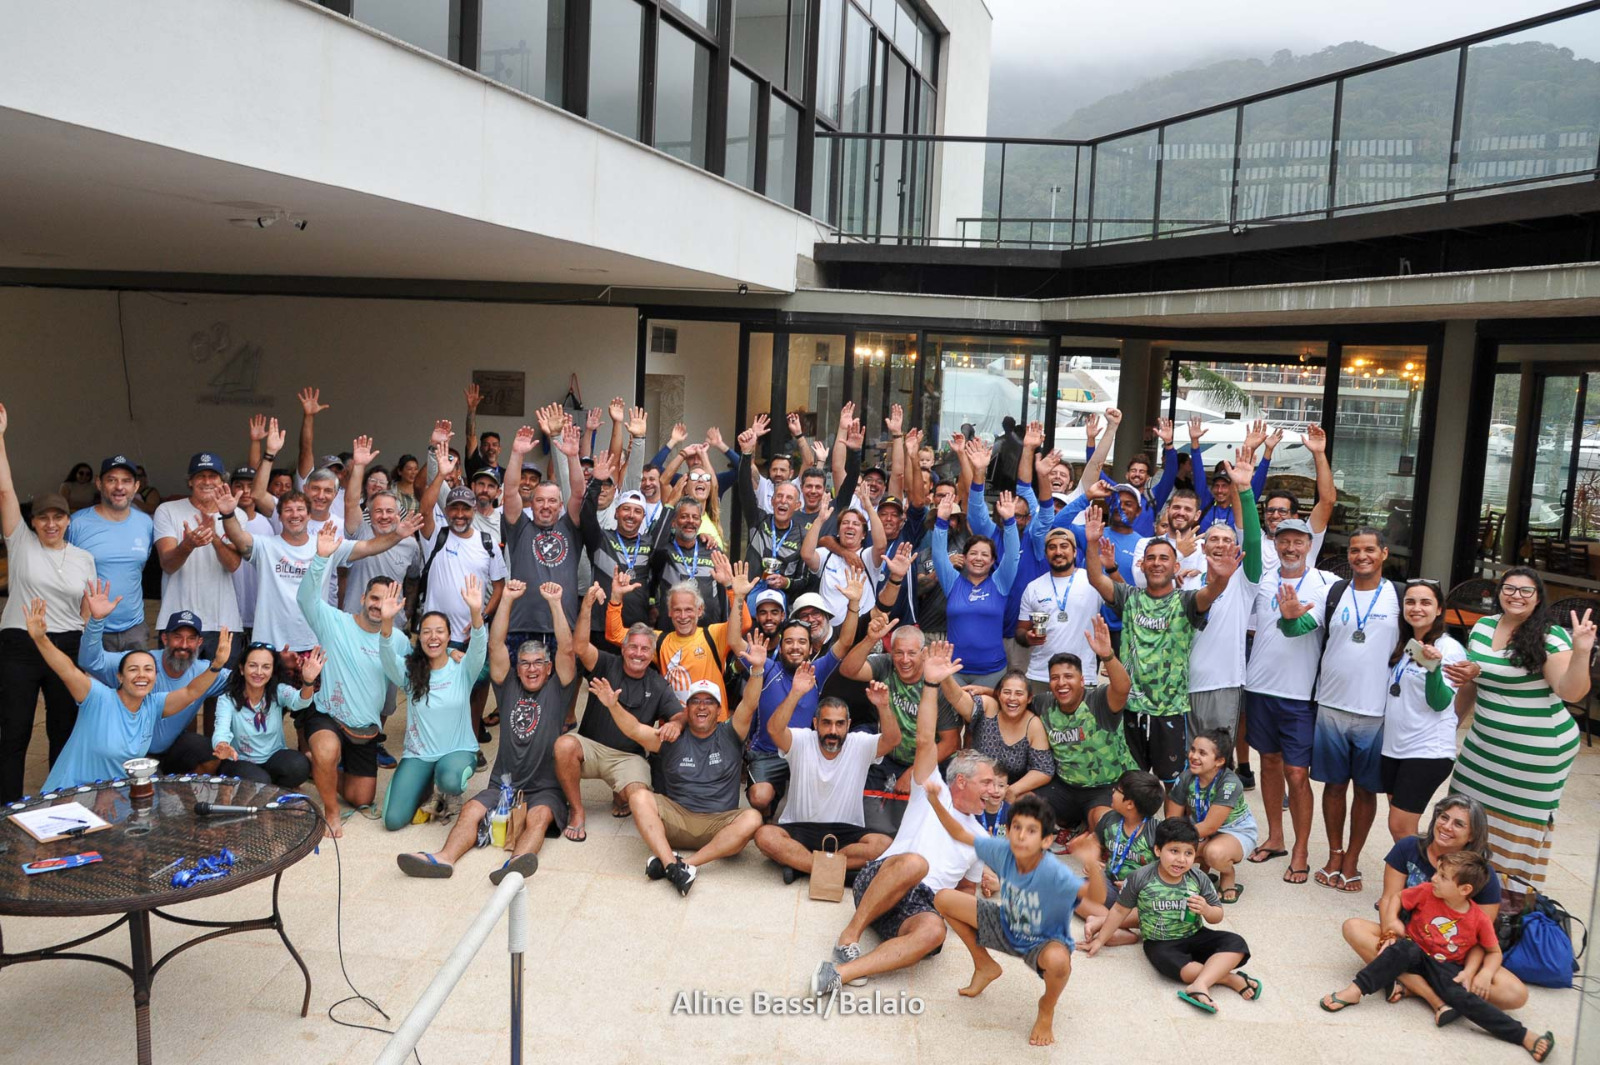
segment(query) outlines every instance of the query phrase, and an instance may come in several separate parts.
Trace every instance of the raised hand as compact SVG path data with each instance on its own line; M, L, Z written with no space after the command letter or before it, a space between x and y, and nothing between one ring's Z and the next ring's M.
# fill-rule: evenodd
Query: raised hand
M1111 539L1102 537L1098 545L1099 556L1101 561L1102 569L1108 571L1117 564L1116 545Z
M688 431L686 426L682 421L674 424L670 430L668 444L669 448L676 448L688 435Z
M1016 515L1016 498L1010 491L1002 491L997 499L995 506L996 512L1002 523L1014 519Z
M727 448L719 427L713 426L707 429L704 443L707 450L714 449L719 452L726 452Z
M915 551L909 542L902 541L891 555L886 560L885 565L894 580L903 582L915 561Z
M447 447L441 446L435 452L436 461L441 475L447 479L453 474L458 465L458 459Z
M787 416L787 425L789 433L792 437L797 438L804 436L804 427L802 419L799 412L790 412Z
M614 423L621 423L625 421L627 413L627 406L624 399L621 396L612 398L607 407L607 412Z
M1030 420L1027 424L1023 437L1023 448L1037 451L1044 443L1044 426L1042 422Z
M1585 610L1581 619L1575 610L1571 612L1571 627L1574 653L1586 659L1595 645L1596 635L1596 625L1591 616L1593 610Z
M1162 443L1164 449L1172 447L1174 438L1174 424L1172 420L1167 418L1159 418L1155 427L1155 434Z
M1186 558L1194 554L1198 543L1197 530L1191 527L1170 538L1173 542L1180 559Z
M253 441L265 441L267 434L267 419L265 415L256 414L249 419L249 438Z
M1093 615L1090 629L1085 632L1085 636L1090 647L1099 659L1107 659L1113 656L1113 646L1109 628L1101 615L1097 612Z
M1084 425L1086 445L1087 451L1092 453L1098 440L1101 429L1100 417L1095 414L1089 414L1086 419Z
M639 586L629 571L619 567L613 576L611 584L611 598L620 603L625 596L636 590ZM598 584L592 586L591 591L603 591Z
M1277 598L1280 615L1284 620L1293 621L1303 616L1312 610L1314 606L1313 602L1300 600L1293 586L1287 583L1283 583L1278 587Z
M616 707L618 700L618 693L605 678L600 677L591 681L589 687L590 694L605 706L610 707Z
M502 603L513 601L523 596L527 589L527 583L513 578L508 578L502 586ZM557 594L559 599L560 589L557 585Z
M1223 465L1236 489L1240 491L1250 488L1257 463L1251 448L1246 446L1236 449L1234 461L1230 462L1224 460Z
M434 424L429 440L430 445L436 449L441 445L447 445L453 434L451 421L447 419L437 419Z
M309 387L301 390L298 394L304 416L312 417L328 409L328 405L320 404L320 389Z
M712 577L716 582L724 587L731 587L734 578L732 568L726 554L720 550L715 549L711 552L712 568Z
M1208 559L1208 567L1212 576L1217 578L1231 577L1242 563L1244 555L1242 549L1236 548L1232 553L1224 552L1220 558Z
M286 442L287 438L286 432L280 428L279 422L275 417L269 420L265 446L265 451L273 455L279 454Z
M866 696L868 700L881 714L888 709L890 701L890 692L888 687L883 681L870 681L866 688Z
M1262 419L1257 419L1249 422L1243 444L1244 449L1254 451L1264 443L1269 434L1266 422Z
M755 416L751 428L755 431L757 438L767 435L771 430L771 420L768 414L764 413L760 413Z
M225 518L235 512L238 504L244 496L246 489L242 486L236 490L224 485L215 497L216 509L219 516Z
M922 431L916 427L905 431L904 444L906 454L915 460L920 453L923 436Z
M768 655L768 642L758 627L753 630L746 639L745 647L740 653L742 659L752 672L765 667Z
M1092 550L1102 538L1104 527L1104 521L1099 509L1091 507L1085 513L1085 539Z
M338 547L343 538L338 527L333 521L329 520L318 530L317 539L317 553L319 557L330 557Z
M1118 408L1112 407L1108 407L1105 412L1105 416L1109 432L1113 433L1118 429L1123 418L1122 412Z
M601 482L613 480L615 475L615 466L613 454L609 449L602 449L593 455L592 475L595 480Z
M475 413L480 405L482 396L480 388L477 384L473 383L468 385L464 391L464 396L467 409L470 413Z
M864 567L850 567L846 579L841 582L835 582L834 587L842 592L851 608L852 612L856 612L866 587L866 576Z
M563 412L559 404L549 404L536 410L536 420L542 432L549 437L553 437L560 433L563 427Z
M1188 424L1188 433L1191 445L1191 453L1198 450L1200 441L1209 431L1203 424L1201 419L1198 415L1189 417Z
M953 645L947 641L935 641L929 645L924 664L924 681L928 684L938 684L961 671L962 661L953 657Z
M750 578L748 562L743 561L732 564L732 577L731 586L735 596L742 600L747 597L754 586L754 582Z
M597 407L587 409L585 425L587 430L592 433L597 431L600 427L602 422L603 414L602 410Z
M557 450L569 457L575 457L579 454L581 439L581 431L575 424L566 426L558 436L554 438L553 443Z
M960 431L950 434L948 443L953 452L963 452L966 444L966 438Z
M517 430L512 439L511 446L512 453L521 456L525 456L534 450L536 439L535 432L530 426L524 425Z
M420 510L413 510L400 520L397 527L397 531L403 540L419 532L423 525L424 519Z
M352 465L368 466L382 453L372 447L373 442L371 437L363 435L355 438L352 444Z
M851 402L846 402L841 409L836 437L837 441L845 441L848 429L854 418L855 404Z
M317 646L302 655L300 662L302 685L312 684L320 674L326 663L326 654L321 647Z
M939 501L937 507L936 515L938 519L947 523L953 515L955 510L955 502L952 496L944 496Z
M814 666L810 660L805 660L797 667L792 678L791 690L803 695L812 691L816 688L816 678Z
M898 624L898 620L892 620L885 614L875 609L870 616L867 629L867 641L874 643L882 641Z
M890 415L885 419L885 429L893 436L901 435L903 431L904 419L904 410L901 404L895 402L891 407Z
M215 652L212 661L218 663L225 663L230 659L232 646L232 634L227 626L222 626L219 631Z
M859 420L851 420L846 433L845 441L847 449L859 451L863 448L865 439L865 427Z
M110 599L110 581L95 579L88 582L83 598L83 607L89 617L95 620L101 620L109 616L122 600L121 596Z
M992 454L992 446L981 438L976 436L966 443L966 455L977 473L982 473L987 470Z
M46 621L45 617L46 609L45 601L41 598L34 598L28 605L26 611L25 622L28 633L35 641L46 638Z
M812 453L813 462L816 467L824 467L829 457L829 449L826 444L820 441L814 440L810 442Z
M1319 424L1313 424L1308 426L1302 434L1302 441L1306 449L1314 454L1325 454L1327 449L1327 436L1325 431Z
M632 407L629 412L626 428L631 437L641 438L646 435L648 424L648 413L643 407Z
M736 438L736 445L741 454L749 455L753 453L758 440L758 434L753 426L740 432Z
M481 613L483 606L483 587L479 578L473 574L467 574L460 590L461 597L471 613Z
M1273 429L1273 431L1267 436L1263 446L1264 457L1270 459L1270 457L1283 440L1285 430L1281 426Z

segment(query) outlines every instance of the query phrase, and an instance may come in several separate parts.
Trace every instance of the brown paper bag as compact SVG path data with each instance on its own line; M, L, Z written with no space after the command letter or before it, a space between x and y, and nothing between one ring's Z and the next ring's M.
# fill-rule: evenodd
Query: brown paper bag
M504 850L509 852L514 850L518 839L525 825L527 816L527 807L523 791L518 790L515 795L510 809L505 840Z
M822 849L812 851L813 866L809 880L809 896L812 900L840 902L843 898L846 861L840 850L836 836L829 834L822 839ZM829 840L833 841L833 850L827 850Z

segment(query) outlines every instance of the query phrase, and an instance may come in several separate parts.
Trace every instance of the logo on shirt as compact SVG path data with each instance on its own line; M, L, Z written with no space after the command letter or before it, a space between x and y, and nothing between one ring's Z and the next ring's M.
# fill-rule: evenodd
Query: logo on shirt
M1460 949L1455 940L1455 936L1460 927L1459 921L1450 917L1442 915L1433 918L1430 922L1432 930L1438 939L1445 944L1449 954L1456 954ZM1435 960L1445 960L1445 955L1435 954Z
M509 720L513 736L519 740L526 740L536 732L541 716L541 709L539 699L534 694L524 693L518 699L511 711Z
M532 550L535 560L540 564L551 567L557 566L564 562L568 554L568 544L565 536L552 532L539 532L532 538Z
M1074 744L1082 742L1084 738L1084 730L1081 726L1067 729L1052 729L1049 733L1049 739L1052 744Z

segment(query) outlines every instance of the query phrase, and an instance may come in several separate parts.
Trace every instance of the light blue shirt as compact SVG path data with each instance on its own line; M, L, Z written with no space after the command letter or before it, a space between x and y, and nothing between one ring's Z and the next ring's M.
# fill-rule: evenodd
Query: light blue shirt
M1006 940L1019 956L1025 956L1034 948L1050 941L1061 942L1070 951L1074 945L1070 930L1071 917L1085 880L1046 851L1033 871L1024 873L1020 870L1006 838L977 835L972 843L978 858L993 870L1000 882L998 900Z
M315 701L317 709L352 729L377 728L388 688L379 650L384 641L378 632L368 632L359 626L355 617L330 605L320 593L329 565L342 566L356 543L346 539L329 558L314 556L296 594L298 604L327 657ZM404 634L396 629L388 639L395 655L403 658L410 646Z
M109 582L113 599L120 596L122 600L105 621L105 630L113 632L123 632L145 622L142 575L153 545L153 522L150 515L131 507L124 521L112 521L100 515L96 508L88 508L72 514L66 541L88 551L94 558L98 577Z
M79 705L77 720L67 741L46 779L41 793L123 777L122 765L126 760L145 756L151 749L152 737L166 699L166 692L153 690L133 713L128 710L114 689L92 678L90 692Z
M461 751L477 752L479 748L471 724L470 694L487 655L486 628L481 625L470 629L467 649L459 662L447 654L444 666L431 671L427 696L411 702L404 658L405 644L391 641L382 645L382 659L385 672L390 681L408 692L407 728L403 748L403 757L435 761L451 753Z
M119 684L118 669L126 652L106 652L103 647L104 621L91 619L86 625L78 656L78 666L93 678L113 689ZM149 745L149 751L158 754L166 752L177 738L192 724L204 700L218 694L226 687L231 671L223 668L206 693L176 714L159 718ZM154 651L158 667L151 695L162 695L185 687L200 673L209 668L209 660L195 659L180 676L172 677L165 669L165 651Z
M285 747L282 718L285 712L302 709L312 702L300 696L299 690L289 685L279 684L262 728L256 728L256 710L247 704L241 705L235 702L231 695L224 693L217 698L215 727L212 741L213 747L226 742L235 748L240 760L258 764L263 763Z

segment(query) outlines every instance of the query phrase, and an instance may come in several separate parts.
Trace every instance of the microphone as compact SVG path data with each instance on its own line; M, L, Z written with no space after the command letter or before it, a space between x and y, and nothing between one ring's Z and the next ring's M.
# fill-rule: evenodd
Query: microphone
M255 806L225 805L199 801L194 804L194 813L199 816L224 815L248 815L257 813L262 808Z

